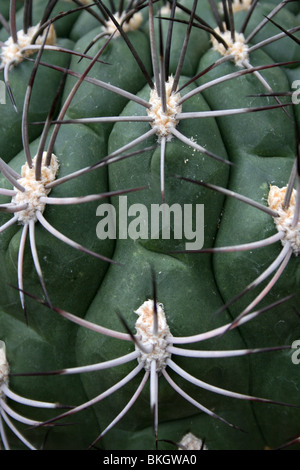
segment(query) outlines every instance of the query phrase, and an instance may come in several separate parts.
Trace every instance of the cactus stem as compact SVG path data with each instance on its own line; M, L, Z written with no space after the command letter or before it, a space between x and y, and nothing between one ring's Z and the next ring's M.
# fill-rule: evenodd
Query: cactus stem
M59 375L69 375L93 372L119 366L119 365L123 365L137 358L139 354L137 351L135 351L128 354L118 358L110 360L100 363L93 364L85 366L78 366L78 367L55 370L39 373L41 372L33 373L17 373L11 375L15 376L39 376L44 375L42 376Z
M264 281L277 269L281 266L285 268L288 261L292 253L291 247L288 241L274 261L270 264L266 270L262 273L253 281L242 291L221 307L216 313L217 315L221 313L238 300L246 294L250 292L257 287ZM249 312L258 302L254 302L256 303L251 303L251 309L249 305L246 310L239 315L238 319L242 317L244 314ZM269 288L266 288L262 291L264 295L258 297L260 301L269 290ZM274 284L278 280L279 276L277 276ZM281 273L281 269L279 272Z
M194 23L193 22L193 27L197 28L210 33L213 37L214 36L217 41L218 42L223 45L226 50L228 49L228 45L222 36L215 30L210 26L203 20L196 15L195 14L195 18L199 21L200 21L200 24ZM162 20L167 20L171 23L175 23L174 22L188 25L190 23L186 21L181 19L165 17L159 16L158 18ZM184 11L188 11L187 9L182 6L179 7ZM179 6L178 3L177 6Z
M173 361L170 359L168 359L167 364L171 369L183 378L189 382L199 387L209 391L215 393L230 397L239 399L265 403L277 405L293 407L297 407L297 405L281 402L264 398L256 397L249 395L239 393L228 390L215 386L209 384L195 377L188 373L180 367Z
M36 31L31 40L31 43L34 44L39 36L43 35L44 30L48 28L50 26L52 30L52 28L54 23L60 19L73 13L75 13L88 8L87 4L80 7L70 10L61 12L57 15L54 17L49 19L51 13L54 7L57 2L57 0L50 0L44 12L44 15Z
M112 36L110 36L103 46L100 49L95 56L86 69L75 84L69 93L59 113L58 120L62 120L65 115L69 106L81 84L88 73L92 68L94 64L98 59L106 48L110 41ZM56 140L59 131L60 125L56 124L54 128L50 141L47 152L47 161L49 162L50 156Z
M253 3L249 11L249 16L246 17L245 22L240 33L235 33L234 18L234 7L231 1L222 0L222 8L225 19L225 26L221 25L221 19L215 7L212 7L212 2L210 2L213 12L219 26L215 30L215 35L210 31L213 48L228 60L234 60L236 65L239 67L244 67L248 69L254 69L248 59L250 54L249 47L249 38L245 39L243 32L258 2ZM263 85L270 93L272 90L268 83L256 69L256 71L252 70L254 74ZM247 9L250 7L250 3L244 4L242 6L237 2L237 8ZM280 9L275 8L271 13L271 15L275 15ZM292 119L288 112L283 107L283 111ZM275 99L280 105L281 103L276 95ZM191 17L194 15L190 12ZM276 36L273 40L277 40ZM218 64L214 64L215 67Z
M36 297L28 292L22 290L23 294L33 299L48 308L57 313L61 316L65 318L78 325L101 334L111 337L127 341L132 341L131 335L106 328L96 324L83 319L64 310L53 306L50 307L48 303L43 300ZM16 289L13 285L12 287ZM16 290L20 290L19 288Z
M58 178L56 181L48 185L47 184L47 189L53 188L58 185L71 180L79 176L95 169L101 168L112 163L137 155L141 153L150 151L155 149L156 145L150 146L127 154L118 156L118 154L111 157L110 155L100 161L96 164L77 171L63 177ZM124 152L119 152L122 153Z
M8 450L9 446L4 427L3 422L4 421L13 433L30 449L35 450L35 448L19 431L12 422L9 417L21 423L32 426L35 426L42 423L39 421L29 419L15 412L6 402L6 398L18 403L20 403L26 406L42 408L55 409L61 406L57 403L52 403L34 400L21 396L12 391L8 386L9 366L6 355L5 346L4 342L0 340L0 437L4 445L4 448Z
M173 94L177 90L179 81L186 52L190 36L196 9L198 0L194 0L192 9L187 29L184 41L180 55L177 67L175 74L172 90Z
M288 296L275 302L254 312L248 314L244 316L239 320L235 322L233 326L231 322L221 327L216 328L207 332L185 337L176 337L172 336L172 344L185 344L205 341L212 338L223 335L228 330L229 326L231 330L236 328L252 320L258 316L278 306L291 299L293 296Z
M243 114L262 111L279 108L283 108L287 106L291 106L291 103L279 103L278 105L272 106L257 107L249 108L241 108L221 110L196 112L182 113L177 114L176 117L179 120L194 118L215 117L226 116L230 115Z
M244 34L247 26L257 5L259 1L260 0L253 0L251 4L249 9L248 10L245 18L241 28L240 31L240 33Z
M36 174L37 156L34 156L32 168L26 163L22 168L22 178L5 163L0 161L1 169L9 181L13 183L15 187L13 191L1 189L1 193L5 195L12 195L12 203L0 206L0 210L5 212L14 213L14 217L9 221L0 227L0 233L9 228L13 223L19 222L23 224L18 255L18 283L21 305L24 311L26 319L25 304L25 300L23 290L23 262L27 235L29 227L29 238L32 256L36 272L48 303L51 305L44 281L41 267L39 262L35 239L35 223L38 220L48 232L63 242L74 248L91 255L103 261L120 264L112 260L88 249L65 236L46 221L42 214L46 204L61 204L59 205L85 203L106 198L113 195L118 195L139 190L146 189L145 187L114 191L100 194L94 194L82 197L66 198L48 198L47 195L52 189L46 188L47 183L54 180L58 169L58 163L55 155L52 154L50 167L45 166L45 160L47 157L47 152L43 152L40 166L41 174L41 181L35 179ZM19 179L15 180L16 175Z
M36 450L36 448L21 434L6 414L3 409L0 415L0 436L2 441L4 445L4 449L6 450L10 450L10 447L7 439L5 430L3 425L3 421L6 423L9 428L13 433L28 449L32 450Z
M101 32L93 38L93 39L86 48L85 47L84 54L86 54L97 42L97 41L107 36L109 36L109 33L107 32ZM78 62L78 63L81 62L82 58L80 58Z
M300 45L300 40L291 34L292 33L281 26L276 22L270 18L267 17L270 22L278 28L284 33L284 35L289 37L295 42L299 45ZM295 29L298 30L299 30L299 27Z
M283 231L275 234L265 239L243 244L230 246L219 247L207 248L199 250L190 250L174 251L170 253L226 253L242 251L246 251L250 250L257 249L268 246L279 241L283 239L285 235Z
M246 41L247 43L252 42L251 41L268 22L271 19L269 18L273 18L282 8L284 8L287 2L286 0L282 0L269 14L268 17L264 18L249 35L246 39Z
M295 62L285 62L283 63L278 63L261 66L255 67L250 68L252 69L242 69L232 73L225 75L199 86L195 89L187 93L180 98L179 104L181 104L188 99L193 96L211 87L235 78L252 73L256 71L266 70L270 68L283 66L286 65L291 65ZM218 65L228 60L228 57L222 57L213 64L186 82L178 91L182 91L188 85L207 73Z
M32 168L33 163L29 145L28 124L28 112L32 90L38 69L39 64L45 45L47 41L50 30L50 25L45 32L44 36L42 39L42 43L39 50L36 58L34 64L28 85L26 91L24 99L22 119L22 124L21 128L22 132L22 140L25 154L28 166Z
M25 189L22 185L18 183L18 179L22 177L17 173L5 162L0 158L0 169L3 174L8 180L9 182L15 186L20 191L24 193Z
M249 47L249 54L265 46L281 39L287 36L288 36L296 42L297 42L297 38L291 34L297 32L300 30L300 29L299 25L288 30L286 30L286 32L275 35L263 40L260 42Z
M217 160L232 166L232 163L228 160L224 159L221 157L209 151L200 145L185 136L176 129L174 127L171 131L173 135L177 137L182 142L198 151L203 153Z
M4 231L15 223L16 223L18 219L16 214L15 216L1 226L0 227L0 233L4 232Z
M282 274L282 273L288 264L289 261L292 254L292 250L288 243L287 243L283 249L282 248L282 252L285 252L286 247L286 251L285 256L279 268L271 280L267 285L255 299L248 306L239 316L235 321L234 319L233 325L238 319L238 321L245 315L246 315L268 294L275 284L279 279Z
M254 75L257 77L260 82L268 92L272 94L273 92L273 90L268 83L261 74L261 73L257 71L253 71ZM293 118L292 117L284 107L278 97L275 95L274 97L277 103L282 106L283 111L284 111L289 118L289 119L293 120ZM251 70L253 68L251 64L250 64L248 60L244 60L242 63L242 65L246 68Z
M167 350L172 354L186 357L205 358L218 358L235 357L247 355L252 354L258 354L264 352L272 352L287 349L291 349L291 346L283 346L264 348L249 349L235 350L228 350L224 351L216 350L218 351L195 350L179 348L172 346L168 346Z
M35 222L31 219L29 222L29 238L32 257L37 275L38 275L39 281L42 287L45 296L50 306L51 306L50 298L49 298L48 294L44 280L43 275L38 256L35 239Z
M52 403L41 401L30 399L19 395L14 392L4 383L3 385L2 383L2 391L6 396L8 398L14 401L22 404L28 406L41 408L52 409L56 409L60 407L60 405L56 403Z
M102 116L104 117L81 118L76 119L54 120L53 119L52 124L76 124L80 123L84 124L89 123L114 122L153 122L152 118L148 116ZM41 124L41 122L36 122L33 124Z
M133 46L127 35L116 19L115 20L114 16L109 10L103 3L101 0L95 0L98 5L107 13L110 19L113 23L117 30L123 38L132 54L151 89L155 86L154 85L151 78L148 73L142 61L137 52Z
M148 300L136 312L139 316L136 324L137 336L141 345L147 347L150 343L152 352L144 353L137 343L133 352L115 359L96 364L50 372L38 373L38 375L65 375L98 371L117 366L138 359L139 365L117 383L96 397L57 416L42 423L38 423L37 427L50 424L87 408L102 400L121 388L135 377L144 368L146 372L140 384L127 404L117 416L93 442L91 447L118 422L127 413L142 391L149 377L150 379L150 407L152 411L155 438L157 442L158 420L158 374L161 372L169 384L185 399L202 411L236 429L240 429L197 402L176 385L166 372L166 368L170 367L173 371L189 382L208 391L233 398L293 407L294 405L235 392L209 384L191 375L176 364L171 358L172 353L182 356L202 358L231 357L275 351L290 348L289 346L221 351L201 351L189 350L173 347L173 338L167 324L162 304L156 303L154 309L154 301ZM217 336L227 330L228 325L207 332L203 335L197 335L196 341L202 340ZM63 312L63 316L77 323L96 331L88 322L58 309L51 308L59 313ZM255 312L237 321L241 324L254 318L259 312ZM157 294L155 276L152 270L152 286L155 299ZM186 338L177 338L177 343L194 342L195 337L189 337L185 342ZM106 331L100 327L100 333L116 337L117 332ZM37 300L40 302L49 307L44 301ZM157 332L154 326L157 321ZM264 311L273 307L269 306ZM129 337L133 341L131 333ZM37 375L33 373L28 375ZM239 325L235 324L234 328Z
M140 384L131 398L127 404L111 423L104 429L101 433L93 442L90 446L91 447L92 447L111 429L124 417L135 402L136 402L149 378L149 371L146 371Z
M103 261L119 265L121 264L111 259L93 251L74 241L63 234L56 229L50 224L49 224L40 211L37 211L36 214L37 219L46 230L55 237L64 243L65 243L73 248L95 257Z
M135 368L122 379L114 385L102 393L90 400L58 416L46 421L42 423L39 423L35 426L38 427L48 425L56 421L64 418L68 416L72 415L98 403L118 390L124 386L128 383L135 377L139 374L143 367L143 364L138 364Z
M184 177L175 175L175 178L180 179L184 181L190 182L216 191L227 196L232 197L240 201L250 205L273 217L277 217L279 216L278 212L253 200L252 199L235 192L222 187L196 180L189 178Z
M140 187L138 188L134 188L126 190L120 190L97 194L92 194L87 196L77 197L68 197L70 198L64 197L60 198L46 197L41 197L40 200L43 203L48 204L63 205L80 204L94 201L104 199L109 197L116 196L137 191L147 189L147 187Z
M85 58L91 60L93 59L93 57L80 52L65 48L61 46L55 45L44 45L44 50L66 53L80 57L81 59ZM41 46L39 45L31 45L23 47L20 51L20 54L30 50L31 51L40 50ZM97 60L97 62L101 63L105 63L103 61Z
M105 26L105 22L100 15L98 15L95 11L90 8L85 9L103 25L101 26ZM80 7L81 7L83 3L88 5L89 3L93 3L88 0L78 1L80 0L72 0ZM69 1L71 0L66 0Z
M9 97L12 104L16 113L18 113L18 110L13 94L10 84L9 77L9 73L10 67L14 64L14 60L12 60L10 61L4 65L4 68L0 63L0 71L3 67L4 69L4 80Z
M241 430L241 428L240 428L218 415L201 404L191 397L185 392L174 382L166 371L167 370L162 370L162 373L165 378L171 387L180 395L187 401L200 410L215 419L217 419L224 423L230 427L235 428L233 429Z
M13 170L5 161L0 158L0 169L4 176L13 184L16 182L19 187L18 189L23 192L25 189L22 185L18 184L18 179L22 178L21 177L18 173Z
M11 409L3 399L0 399L0 406L4 411L8 415L19 422L30 426L34 426L40 424L40 421L30 419L23 416Z
M0 22L3 27L4 27L8 34L10 34L10 28L9 24L4 16L0 13ZM1 40L0 42L0 46L1 48L4 44Z
M40 65L59 71L66 73L77 78L83 78L83 80L105 89L111 91L135 102L136 102L146 108L150 108L152 106L147 101L142 99L135 95L122 89L110 84L94 78L86 76L84 78L81 74L65 68L42 62L41 61ZM27 59L30 60L32 59Z

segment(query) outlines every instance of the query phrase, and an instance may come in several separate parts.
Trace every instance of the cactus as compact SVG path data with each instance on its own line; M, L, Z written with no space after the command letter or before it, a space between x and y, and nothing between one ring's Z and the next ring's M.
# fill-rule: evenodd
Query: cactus
M287 1L207 0L107 2L102 0L14 1L0 2L1 79L6 85L6 105L0 104L0 214L0 440L2 449L72 449L134 450L218 449L247 450L299 447L298 349L299 345L299 107L299 2Z

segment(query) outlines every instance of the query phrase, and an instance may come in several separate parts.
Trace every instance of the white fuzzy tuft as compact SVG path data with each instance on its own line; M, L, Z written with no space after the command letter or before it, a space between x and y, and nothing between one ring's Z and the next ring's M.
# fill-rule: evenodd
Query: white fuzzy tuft
M190 432L186 434L185 434L179 443L178 450L208 450L206 446L204 444L203 446L203 441Z
M170 343L166 338L171 336L170 330L166 320L163 304L157 303L158 329L157 334L153 334L154 320L154 300L148 300L141 305L135 313L139 316L136 322L136 330L139 337L139 343L152 352L146 353L142 352L136 345L136 349L140 350L140 355L138 361L143 363L145 370L150 370L151 361L156 359L157 371L160 371L166 367L166 361L172 355L165 350Z
M45 160L48 152L44 152L42 160L41 179L37 182L35 175L36 157L33 158L33 164L31 169L26 162L22 167L21 178L17 180L25 189L24 193L16 188L14 188L17 193L12 199L12 203L19 205L28 204L27 208L16 213L19 222L25 224L32 220L36 221L36 212L37 210L43 213L46 204L40 201L40 197L49 195L50 190L45 187L46 185L55 180L59 166L57 158L53 153L51 157L51 163L49 167L45 165Z
M1 396L1 387L2 383L8 384L9 367L8 362L6 356L6 347L4 342L0 340L0 398Z
M252 0L233 0L232 3L232 7L233 13L235 13L241 11L249 10L252 2ZM218 4L218 8L221 14L223 15L224 11L223 5L221 2Z
M1 58L1 69L7 64L13 61L15 63L19 63L24 60L24 58L29 56L36 52L36 50L30 50L22 51L23 48L31 45L32 39L38 30L39 29L39 25L29 28L27 34L24 33L23 30L18 31L17 34L18 42L15 44L11 36L5 43L2 47ZM46 44L50 45L54 45L56 42L56 33L52 24L47 37ZM45 37L46 31L36 39L35 43L37 45L41 45L43 42Z
M219 31L221 30L217 27L215 30L217 34L223 38L229 48L227 50L224 45L217 40L212 34L211 38L213 49L220 53L223 56L233 55L235 64L240 67L243 65L243 62L248 60L249 56L248 52L249 50L248 46L245 42L245 38L243 34L239 33L235 33L235 41L232 41L231 34L230 30L223 33Z
M134 31L138 29L143 21L143 17L141 13L137 12L132 16L128 22L127 21L123 22L122 27L122 28L126 33L130 31ZM116 27L114 23L110 18L106 23L106 24L105 28L103 25L102 29L111 34L115 33L114 37L117 37L121 34L117 31L116 32ZM117 13L114 14L114 17L118 24L121 24L127 15L127 13L123 12L120 15Z
M287 209L283 209L283 204L287 188L288 187L279 188L276 186L270 186L270 189L268 197L268 204L270 208L276 211L279 215L279 217L274 217L274 221L278 231L285 231L285 237L281 241L284 246L289 241L295 255L298 256L300 252L300 223L299 219L295 228L292 228L292 224L294 217L296 202L297 192L294 188L292 193L289 206Z
M166 96L166 113L163 112L161 99L158 95L156 88L152 89L150 95L149 103L151 104L151 108L147 110L148 116L152 118L154 122L151 122L152 127L156 130L159 140L163 137L168 141L172 139L172 135L171 130L173 128L178 124L178 120L176 120L176 114L181 112L182 107L178 103L181 97L179 93L172 93L172 88L174 80L171 75L168 80L165 84Z

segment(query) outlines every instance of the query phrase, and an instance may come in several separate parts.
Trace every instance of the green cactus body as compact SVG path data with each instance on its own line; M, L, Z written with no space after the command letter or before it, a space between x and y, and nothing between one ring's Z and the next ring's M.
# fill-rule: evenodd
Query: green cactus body
M151 3L142 9L143 21L139 29L127 34L145 69L144 73L123 38L103 36L89 47L103 25L87 11L77 12L56 21L59 43L89 57L81 59L62 52L44 51L33 86L28 115L29 122L44 121L51 107L63 72L67 75L53 118L67 119L69 124L56 123L50 129L44 148L46 152L54 138L53 152L59 163L58 173L42 198L46 207L36 210L34 222L17 219L18 212L6 213L12 202L13 177L18 179L1 161L0 284L0 397L0 434L4 448L30 448L9 426L7 406L36 424L30 431L25 419L16 425L34 448L41 448L46 434L45 449L86 449L92 444L101 449L172 449L188 431L204 440L208 450L276 448L299 433L299 410L291 405L298 405L298 367L292 362L291 344L300 337L299 318L294 312L299 302L299 257L281 244L268 201L270 185L287 186L296 159L298 142L295 129L299 116L298 106L290 106L291 86L298 78L299 32L255 51L251 47L279 32L275 24L267 24L237 59L229 60L212 48L209 28L196 28L200 18L215 29L218 23L209 3L199 1L176 93L166 94L169 110L172 97L176 103L166 124L158 119L163 103L155 113L151 95L160 88L151 58ZM17 174L27 160L20 129L22 121L9 101L0 117L1 156ZM156 300L165 315L165 329L155 323L157 312L149 307L152 342L164 331L160 357L154 359L139 330L136 311L150 299ZM176 17L168 73L163 84L175 78L191 12L196 3L186 1ZM24 61L9 71L10 84L18 109L22 107L33 64ZM286 30L299 26L298 5L291 1L273 19ZM246 31L245 38L279 2L262 2L254 10ZM36 156L43 136L41 124L29 126L30 156ZM171 21L154 22L158 65L161 58L160 30L165 43ZM274 242L259 248L223 252L221 248L257 242L271 237ZM44 409L26 407L25 398L16 404L8 394L8 388L23 397L43 401ZM279 263L264 281L242 293L282 254L288 266ZM64 106L74 86L103 46L102 52L68 104ZM152 231L156 215L170 217L170 232L158 224L157 232ZM4 342L10 373L47 373L37 376L9 376L5 367ZM170 9L162 11L163 1L153 5L156 15L170 15ZM235 13L236 32L240 28L247 12ZM53 13L75 7L68 2L58 2ZM281 266L286 268L270 289L267 284ZM47 428L38 426L41 422L73 424ZM23 256L19 250L28 224L28 232ZM35 16L42 16L42 2L37 2ZM124 416L108 431L107 427L123 412ZM261 67L294 60L287 66ZM244 202L234 194L252 199L253 205ZM90 8L100 16L99 1ZM16 223L3 230L15 213ZM259 96L282 91L284 96ZM211 80L220 80L219 84L208 86ZM292 184L299 189L297 174ZM8 19L8 8L0 12ZM221 79L234 73L232 80ZM116 360L106 368L104 362ZM147 367L141 362L147 356Z

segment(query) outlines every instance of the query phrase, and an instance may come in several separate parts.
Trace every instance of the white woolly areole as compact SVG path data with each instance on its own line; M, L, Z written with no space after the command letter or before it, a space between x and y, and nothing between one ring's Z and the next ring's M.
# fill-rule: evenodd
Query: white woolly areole
M218 52L223 56L233 55L235 64L240 67L242 66L244 61L248 60L249 54L248 55L249 47L245 42L245 38L243 34L235 32L235 39L236 40L232 41L231 32L226 30L224 33L220 32L219 26L215 30L216 33L223 38L226 43L228 47L227 50L224 45L217 40L212 34L211 39L214 50Z
M292 224L294 217L296 202L297 192L294 188L292 193L289 206L287 209L283 209L283 204L285 196L287 189L287 187L280 188L276 186L270 186L270 189L268 197L268 204L270 208L276 211L279 215L278 217L274 217L274 221L278 231L284 231L285 235L281 242L283 246L289 241L295 255L298 256L300 252L300 219L295 227L296 228L292 228Z
M176 114L181 112L182 107L178 103L181 97L179 93L172 93L172 88L174 80L171 75L168 80L165 84L166 100L166 112L163 112L161 99L158 95L156 88L152 89L150 95L149 103L151 104L151 108L147 109L148 116L152 118L151 126L155 129L160 141L162 137L166 137L166 140L169 141L172 139L172 135L171 130L173 128L178 124L178 120L176 120Z
M204 445L202 440L196 437L193 433L189 432L190 433L185 434L179 443L178 450L208 450L206 446Z
M170 14L171 12L171 8L170 4L167 4L165 5L159 10L159 14L162 16L166 16ZM175 10L175 12L179 12L181 11L180 8L176 7Z
M239 12L240 11L249 10L252 2L252 0L232 0L232 7L233 13ZM224 12L223 4L220 2L218 6L218 8L221 14L225 13Z
M22 167L21 176L18 181L26 190L23 192L16 188L13 189L18 193L12 198L12 203L19 205L28 204L27 208L16 213L19 222L25 224L32 220L36 221L36 211L39 210L42 214L45 208L45 203L40 201L40 197L48 195L51 190L46 188L45 186L55 180L59 165L57 157L52 153L50 166L46 166L46 161L47 151L43 152L41 174L41 178L38 182L35 177L36 159L36 155L33 159L33 164L31 169L26 162Z
M1 396L1 386L3 383L8 384L9 367L8 362L6 356L6 347L4 342L0 340L0 398Z
M135 325L140 344L152 352L147 353L143 352L136 345L136 349L141 352L138 361L143 363L145 370L150 370L152 360L156 360L156 370L160 371L165 368L167 359L171 357L170 353L165 350L170 343L170 341L165 338L172 336L168 325L166 319L163 304L157 303L158 328L157 335L153 333L155 311L154 310L154 300L147 300L135 312L138 316L138 318Z
M35 50L27 50L22 52L23 48L31 45L32 39L40 27L39 24L37 26L33 26L29 28L26 35L23 30L18 31L17 34L18 42L15 44L11 36L5 43L2 47L1 58L1 66L2 68L7 64L12 61L19 63L24 60L24 58L29 56L36 52ZM46 45L54 45L56 42L56 34L53 25L51 25L46 41ZM42 35L38 36L35 42L35 45L41 45L43 42L46 34L46 30Z
M137 30L140 26L143 20L143 15L139 12L137 12L131 17L129 21L125 21L122 25L122 27L123 31L127 33L127 32ZM115 33L114 37L118 37L120 35L119 31L116 31L116 27L114 23L110 18L106 23L106 24L105 28L103 25L102 29L112 35L115 31ZM129 13L122 12L120 16L119 13L114 13L114 17L118 24L121 24L122 22L128 14Z

